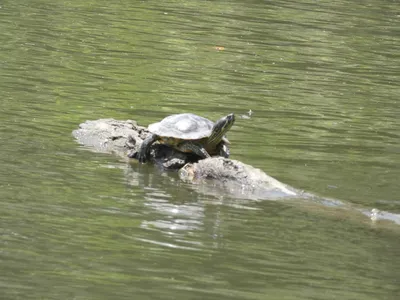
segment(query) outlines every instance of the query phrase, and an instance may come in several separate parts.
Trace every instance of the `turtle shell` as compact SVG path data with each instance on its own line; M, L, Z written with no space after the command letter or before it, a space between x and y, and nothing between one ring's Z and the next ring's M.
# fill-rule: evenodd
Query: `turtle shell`
M186 140L195 140L204 138L210 136L214 123L207 119L197 115L189 113L184 113L182 114L177 114L171 115L156 123L154 123L148 126L148 130L152 133L157 135L161 137L169 137Z

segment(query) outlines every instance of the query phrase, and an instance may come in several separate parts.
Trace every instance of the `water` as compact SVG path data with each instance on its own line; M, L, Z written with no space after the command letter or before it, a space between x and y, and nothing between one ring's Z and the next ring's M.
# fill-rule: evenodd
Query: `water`
M400 19L396 3L392 1L357 3L342 1L302 2L221 1L217 3L200 1L118 1L3 1L0 5L0 104L1 136L0 164L0 299L178 299L399 299L399 225L389 221L373 222L356 209L374 209L400 214L400 158L399 59L400 41L398 34ZM344 209L307 201L248 201L180 182L176 174L162 173L147 165L128 164L115 156L90 152L76 144L70 133L83 121L97 118L135 119L141 124L150 124L171 113L193 112L214 120L228 113L244 114L251 109L254 113L252 119L238 119L229 135L232 157L261 169L285 183L323 197L338 199L355 209Z

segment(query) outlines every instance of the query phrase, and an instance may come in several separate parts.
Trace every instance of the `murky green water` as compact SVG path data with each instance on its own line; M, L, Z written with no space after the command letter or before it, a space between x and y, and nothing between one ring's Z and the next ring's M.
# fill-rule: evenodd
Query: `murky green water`
M147 165L127 164L110 155L92 153L76 144L70 133L84 120L102 118L135 119L141 124L149 124L171 113L193 112L214 120L227 113L245 114L250 108L254 113L252 119L238 119L230 134L232 157L259 168L283 182L316 195L338 199L353 207L368 210L375 208L394 214L400 214L400 103L400 16L397 1L356 2L350 1L291 2L233 1L38 1L5 0L0 3L0 104L1 135L0 162L0 299L400 299L400 226L392 221L373 222L358 211L303 201L254 201L206 192L179 181L176 174L164 174Z

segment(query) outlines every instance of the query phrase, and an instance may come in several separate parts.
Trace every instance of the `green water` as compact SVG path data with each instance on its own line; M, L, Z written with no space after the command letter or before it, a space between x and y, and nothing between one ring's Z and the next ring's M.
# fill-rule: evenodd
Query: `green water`
M397 1L356 2L352 1L287 2L282 1L90 1L6 0L0 3L0 286L0 299L363 299L400 299L400 225L388 220L373 222L357 210L375 208L395 215L400 214L400 104L400 16ZM348 209L304 201L252 201L180 182L176 174L162 173L149 165L127 164L115 156L90 152L76 143L70 133L82 122L99 118L134 119L144 126L172 113L192 112L214 120L228 113L244 114L251 109L252 119L238 119L228 136L232 144L231 157L261 169L286 184L323 197L335 198L357 209Z

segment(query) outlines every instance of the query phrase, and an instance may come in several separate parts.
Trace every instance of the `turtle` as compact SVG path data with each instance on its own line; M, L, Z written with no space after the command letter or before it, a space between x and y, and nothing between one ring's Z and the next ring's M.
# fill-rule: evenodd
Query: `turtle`
M170 115L159 122L149 125L148 128L151 134L144 140L140 147L137 158L143 164L148 158L150 146L157 141L185 153L193 153L203 158L207 158L213 155L218 154L225 157L229 157L229 151L227 145L230 144L225 135L232 126L236 118L233 113L223 117L215 123L203 117L190 113L183 113Z

